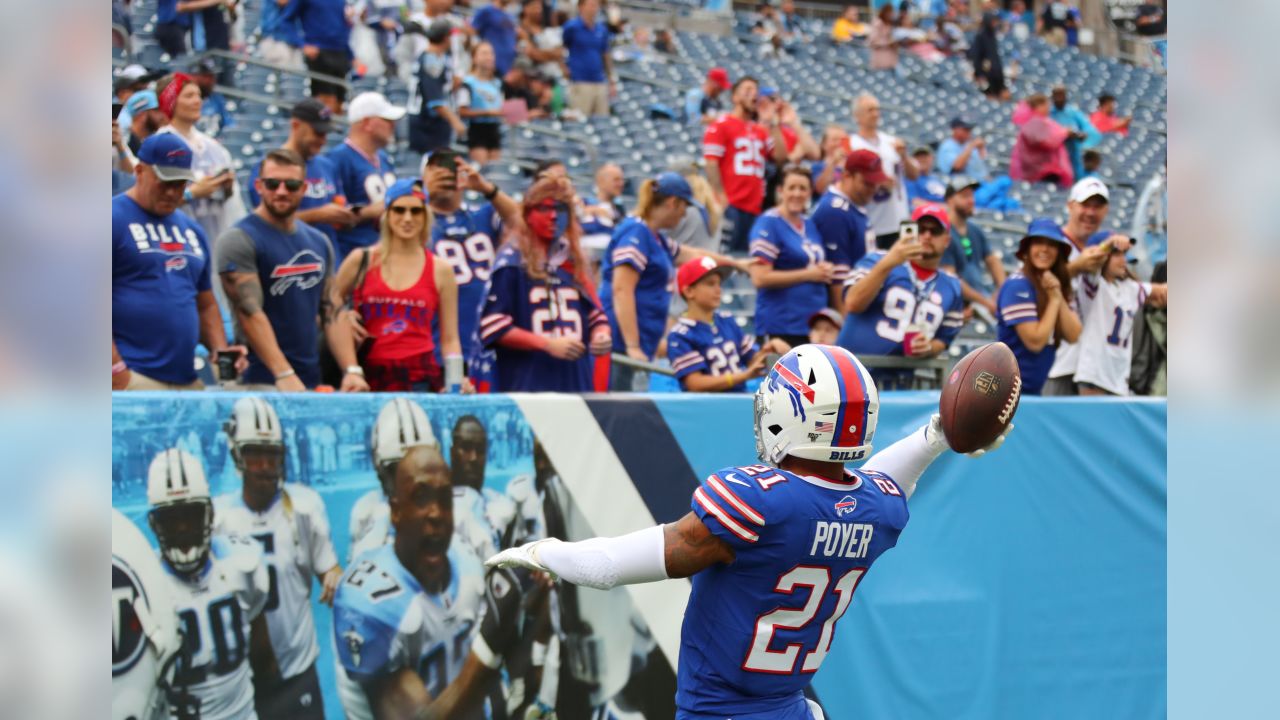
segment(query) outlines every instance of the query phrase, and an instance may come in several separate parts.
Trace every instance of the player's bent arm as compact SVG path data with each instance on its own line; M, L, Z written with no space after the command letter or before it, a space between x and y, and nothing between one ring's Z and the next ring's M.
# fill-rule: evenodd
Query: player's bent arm
M377 720L418 720L424 717L424 713L431 699L422 680L412 668L404 667L393 673L364 683L366 693L371 701L371 708Z
M590 539L576 542L566 542L551 538L504 550L485 561L486 567L519 567L549 573L573 584L598 589L610 589L618 585L652 582L668 579L665 562L664 533L663 526L654 526L619 537Z
M736 557L732 549L724 540L714 536L694 512L689 512L678 521L663 526L664 549L663 554L666 573L669 578L682 578L689 577L717 563L732 563Z

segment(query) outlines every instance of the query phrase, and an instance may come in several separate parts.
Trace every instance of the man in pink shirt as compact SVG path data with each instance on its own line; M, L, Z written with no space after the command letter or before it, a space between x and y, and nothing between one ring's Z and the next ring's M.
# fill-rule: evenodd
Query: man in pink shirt
M1123 136L1128 136L1129 128L1133 116L1121 117L1115 116L1116 101L1115 96L1108 94L1102 94L1098 100L1098 109L1090 116L1090 120L1096 129L1102 133L1116 132Z

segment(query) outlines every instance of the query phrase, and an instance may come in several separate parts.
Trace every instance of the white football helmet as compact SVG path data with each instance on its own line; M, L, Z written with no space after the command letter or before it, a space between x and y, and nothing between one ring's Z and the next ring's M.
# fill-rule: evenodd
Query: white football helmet
M877 388L868 372L852 353L840 347L809 344L799 346L781 357L761 383L755 395L755 430L757 453L761 460L775 465L787 456L831 462L850 462L865 459L872 452L872 441L878 418L879 401Z
M172 665L168 663L179 650L181 643L176 607L171 595L169 582L157 558L140 530L117 510L112 509L112 612L113 620L112 719L150 720L169 717L169 706L164 691Z
M397 397L386 403L380 411L371 432L371 447L374 466L385 492L389 495L390 484L393 479L396 466L403 457L408 448L421 445L440 446L423 407L409 399Z
M191 574L202 568L209 554L212 525L212 506L209 486L201 463L192 454L174 447L157 455L150 465L148 480L148 500L152 508L147 518L160 546L162 555L175 571L182 574Z
M277 414L272 405L259 396L241 398L235 402L231 416L223 425L228 441L231 457L242 477L250 474L245 462L244 450L250 447L261 453L268 453L271 457L271 462L264 466L252 462L249 467L257 468L252 471L265 482L275 481L277 490L283 486L286 471L285 450L282 427Z

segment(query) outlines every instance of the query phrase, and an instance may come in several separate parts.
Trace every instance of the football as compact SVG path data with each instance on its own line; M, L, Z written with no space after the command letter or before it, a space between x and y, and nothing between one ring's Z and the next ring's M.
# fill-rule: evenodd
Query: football
M939 409L942 427L950 448L959 453L968 453L987 446L1003 432L1013 417L1019 403L1022 380L1016 358L1008 346L996 341L973 351L960 360L951 370L942 389Z

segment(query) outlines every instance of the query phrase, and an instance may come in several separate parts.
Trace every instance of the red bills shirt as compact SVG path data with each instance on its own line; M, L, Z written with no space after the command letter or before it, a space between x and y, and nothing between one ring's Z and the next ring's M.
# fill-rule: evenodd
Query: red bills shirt
M759 124L726 113L709 126L704 136L704 155L707 162L717 164L730 205L748 213L757 214L761 213L765 191L765 156L772 151L772 141L768 132Z

